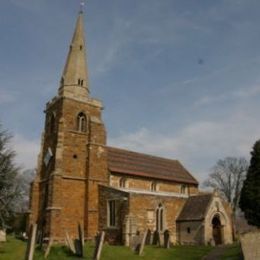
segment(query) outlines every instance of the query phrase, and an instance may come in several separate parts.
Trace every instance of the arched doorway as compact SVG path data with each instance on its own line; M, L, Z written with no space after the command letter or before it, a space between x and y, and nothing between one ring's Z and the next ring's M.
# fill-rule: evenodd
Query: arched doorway
M222 244L222 231L221 222L219 218L219 216L214 216L212 220L212 224L213 238L216 245Z

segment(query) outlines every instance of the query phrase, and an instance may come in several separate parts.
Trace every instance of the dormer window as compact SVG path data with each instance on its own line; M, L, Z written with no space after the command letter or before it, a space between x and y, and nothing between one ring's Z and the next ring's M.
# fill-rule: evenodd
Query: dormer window
M78 114L77 119L77 130L81 132L86 132L87 126L86 116L85 114L81 112L81 113Z

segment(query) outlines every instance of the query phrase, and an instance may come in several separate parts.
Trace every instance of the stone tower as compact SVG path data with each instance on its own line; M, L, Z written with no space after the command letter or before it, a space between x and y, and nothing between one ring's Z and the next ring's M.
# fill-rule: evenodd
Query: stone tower
M38 168L37 175L31 187L30 207L29 218L29 224L38 223L38 226L44 237L52 237L56 240L63 241L65 236L65 231L68 231L71 236L76 236L78 223L84 228L85 238L92 238L98 230L98 184L108 184L108 179L106 143L106 132L101 117L103 107L101 102L89 96L89 88L88 73L86 59L86 48L84 34L84 26L83 13L79 12L75 30L61 79L57 96L47 103L45 111L46 115L44 133L43 131L41 150L38 161Z

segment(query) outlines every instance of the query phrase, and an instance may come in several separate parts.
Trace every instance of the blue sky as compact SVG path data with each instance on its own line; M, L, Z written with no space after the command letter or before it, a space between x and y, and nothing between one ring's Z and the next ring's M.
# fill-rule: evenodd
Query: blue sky
M211 168L217 160L229 156L249 156L252 145L260 136L259 104L260 98L260 2L253 0L221 0L215 1L195 0L108 0L89 0L86 5L85 24L87 42L91 95L103 101L105 108L103 116L108 133L108 144L166 157L179 159L199 180L205 179ZM0 121L14 136L13 144L18 153L17 162L27 168L35 167L44 120L43 110L47 101L56 95L61 74L74 28L80 0L10 0L0 2Z

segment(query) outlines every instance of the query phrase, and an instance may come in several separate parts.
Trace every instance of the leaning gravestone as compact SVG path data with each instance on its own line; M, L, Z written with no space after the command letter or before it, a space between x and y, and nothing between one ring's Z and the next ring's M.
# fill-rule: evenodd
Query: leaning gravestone
M147 231L145 231L143 235L139 249L138 255L142 255L145 243L147 235Z
M27 245L26 253L25 258L25 260L33 260L33 257L35 248L36 238L37 228L37 224L33 224L32 226L31 224L29 238Z
M74 240L75 244L76 255L80 257L83 257L83 254L84 240L83 234L80 224L78 224L78 232L79 238Z
M137 253L138 251L139 253L139 250L142 238L140 235L141 234L136 234L132 239L131 243L131 247L133 251Z
M50 250L53 244L53 238L50 238L49 242L48 243L47 247L45 251L44 258L46 259L48 256L50 252Z
M0 230L0 242L6 242L6 232L4 230Z
M69 235L68 231L66 231L66 242L72 253L75 254L76 252L76 250L72 240L70 236Z
M95 260L99 260L100 258L103 247L104 240L105 236L105 232L103 231L102 230L101 234L97 235L96 238L96 243L94 253L93 259Z
M158 245L160 247L162 243L161 242L160 233L158 231L154 231L153 238L153 245Z

